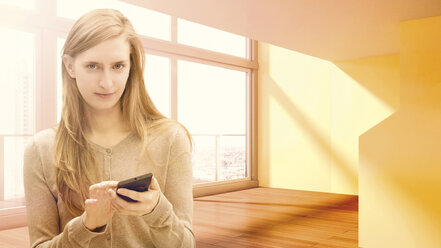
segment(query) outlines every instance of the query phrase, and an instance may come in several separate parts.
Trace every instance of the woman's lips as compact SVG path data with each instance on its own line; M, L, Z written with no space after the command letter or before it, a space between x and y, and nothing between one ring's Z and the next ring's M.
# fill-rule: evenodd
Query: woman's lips
M95 95L97 95L99 97L105 99L110 98L116 93L109 93L105 94L99 93L95 93Z

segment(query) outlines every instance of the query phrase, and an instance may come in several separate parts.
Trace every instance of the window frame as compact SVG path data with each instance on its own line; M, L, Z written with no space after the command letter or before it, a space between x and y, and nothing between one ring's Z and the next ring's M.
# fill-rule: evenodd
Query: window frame
M258 70L257 55L257 41L247 38L247 58L243 58L177 43L177 18L171 15L171 41L167 41L140 35L141 40L144 48L148 54L170 57L171 66L171 118L177 120L177 60L184 60L247 72L247 128L246 132L247 142L247 178L213 182L193 185L193 196L197 197L256 187L258 186L257 141L257 117L258 112L257 99L257 74ZM57 124L57 56L57 38L65 38L74 21L57 16L57 0L38 0L35 12L10 6L0 5L0 13L4 18L0 20L0 26L34 33L36 38L35 47L35 84L34 88L35 100L35 133ZM25 206L9 208L0 208L0 230L24 226L26 225L26 210ZM3 186L4 176L4 136L11 136L0 134L0 201L3 200L4 190ZM146 8L147 4L141 1L133 0L120 0L120 1ZM27 136L24 134L12 136Z
M148 37L142 36L142 42L145 50L152 54L171 57L171 72L172 105L171 118L177 120L177 102L177 60L183 60L226 68L229 69L239 70L247 72L247 137L247 152L248 176L245 178L231 180L206 183L193 185L193 196L197 197L215 194L256 187L258 186L257 175L257 71L258 67L257 60L257 41L248 38L248 44L249 60L234 56L193 47L177 43L173 44L163 41ZM171 24L175 23L173 19Z

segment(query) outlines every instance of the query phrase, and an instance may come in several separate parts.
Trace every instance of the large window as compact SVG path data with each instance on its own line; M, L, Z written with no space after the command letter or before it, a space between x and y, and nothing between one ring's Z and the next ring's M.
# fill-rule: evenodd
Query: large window
M185 61L178 61L178 120L189 128L195 140L195 148L193 172L194 183L220 181L247 177L246 154L246 75L245 71L226 69L221 67Z
M28 0L25 5L18 2L0 0L0 16L6 17L0 21L1 50L2 58L0 65L0 106L2 117L0 124L0 220L6 215L24 214L24 201L22 172L24 148L36 132L54 126L60 119L62 100L61 65L61 50L70 27L79 16L94 8L115 8L119 10L131 20L143 43L146 53L146 68L144 75L147 91L158 109L166 116L184 124L192 134L195 142L193 161L194 186L195 190L217 186L239 184L254 182L253 165L254 152L253 139L253 80L257 64L253 59L254 47L248 38L174 17L125 2L116 0L78 1L51 0L43 1Z

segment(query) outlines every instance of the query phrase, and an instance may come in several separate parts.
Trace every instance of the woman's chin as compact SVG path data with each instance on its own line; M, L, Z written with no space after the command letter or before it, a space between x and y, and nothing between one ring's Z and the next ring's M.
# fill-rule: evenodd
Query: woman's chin
M107 112L119 109L118 106L119 101L114 103L101 103L87 104L89 109L94 112Z

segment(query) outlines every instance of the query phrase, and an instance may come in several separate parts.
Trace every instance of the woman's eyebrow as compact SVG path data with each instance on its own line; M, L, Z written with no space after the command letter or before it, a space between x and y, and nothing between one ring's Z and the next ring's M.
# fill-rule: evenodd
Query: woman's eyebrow
M91 61L86 61L82 64L101 64L99 62Z
M113 64L117 64L124 63L128 63L129 60L120 60L118 61L110 63ZM85 61L84 64L101 64L100 62L92 61Z
M130 60L121 60L119 61L112 63L114 64L126 63Z

